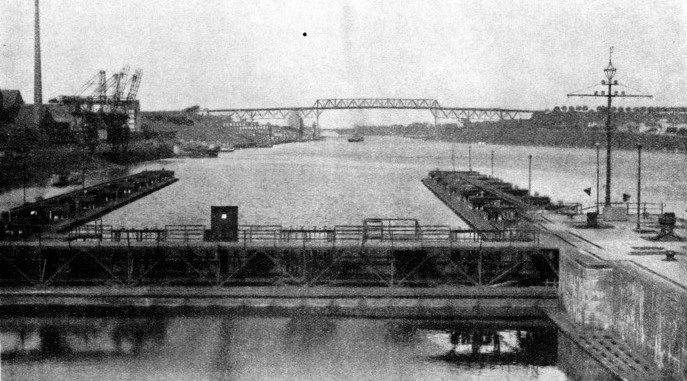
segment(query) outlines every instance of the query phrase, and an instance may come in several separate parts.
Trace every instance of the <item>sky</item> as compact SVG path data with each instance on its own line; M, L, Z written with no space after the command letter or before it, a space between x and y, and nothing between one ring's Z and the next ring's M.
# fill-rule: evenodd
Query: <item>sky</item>
M333 1L107 0L41 0L41 20L43 99L72 94L101 69L111 74L127 64L144 72L138 96L143 110L173 110L199 104L202 108L233 108L311 106L319 98L433 98L443 106L545 109L560 105L586 105L595 107L604 101L591 98L567 98L565 94L600 83L608 58L609 46L614 46L613 62L618 70L616 79L654 98L617 101L618 106L687 106L687 3L683 0L640 1L461 1L362 1L348 0ZM33 98L33 0L0 0L0 89L19 89L30 104ZM403 122L413 118L431 120L430 112L336 111L320 122Z

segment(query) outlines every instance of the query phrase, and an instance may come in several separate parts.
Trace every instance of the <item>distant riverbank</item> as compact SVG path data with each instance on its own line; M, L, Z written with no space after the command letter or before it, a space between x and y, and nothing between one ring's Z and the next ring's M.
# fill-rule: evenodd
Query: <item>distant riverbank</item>
M516 122L510 123L486 123L471 123L463 127L451 126L439 126L438 131L432 126L424 126L424 128L413 129L403 126L396 128L385 126L361 126L356 130L364 135L421 137L427 139L449 141L464 143L479 143L522 146L539 146L585 148L593 148L597 142L605 148L606 142L606 132L602 129L550 128L520 125ZM637 144L641 144L645 150L652 151L675 152L687 152L687 137L669 134L638 133L623 131L614 131L612 138L613 147L622 150L636 150ZM352 133L354 129L340 130L342 134Z
M586 148L594 147L596 142L605 147L606 143L606 133L602 130L565 130L542 128L519 128L515 127L507 128L499 126L483 126L478 123L473 125L456 129L452 131L443 131L440 135L441 140L469 143L483 142L491 144L527 146L540 146ZM687 139L681 136L649 134L615 131L612 136L612 143L614 148L626 150L635 150L638 144L642 145L645 150L654 151L683 152L687 151Z
M4 158L0 164L0 191L20 188L24 186L37 186L49 185L51 176L57 174L66 174L78 172L104 172L123 169L132 164L172 157L173 141L164 141L156 139L139 139L131 142L124 153L118 152L112 152L108 145L102 144L92 153L88 150L79 146L64 146L36 148L24 153L17 154Z
M179 142L191 142L217 146L228 149L235 148L243 148L266 147L278 144L294 142L302 140L297 130L290 127L278 126L240 127L227 125L232 121L226 117L211 115L201 115L195 112L175 111L167 112L150 112L142 113L142 130L165 134L174 133ZM304 134L305 141L311 134Z

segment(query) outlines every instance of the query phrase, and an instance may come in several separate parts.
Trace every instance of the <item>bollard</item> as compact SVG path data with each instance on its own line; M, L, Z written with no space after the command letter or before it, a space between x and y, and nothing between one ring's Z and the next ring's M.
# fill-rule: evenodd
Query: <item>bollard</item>
M676 253L673 251L669 250L665 252L666 256L667 257L663 260L666 261L670 261L668 262L677 261L677 260L675 257Z

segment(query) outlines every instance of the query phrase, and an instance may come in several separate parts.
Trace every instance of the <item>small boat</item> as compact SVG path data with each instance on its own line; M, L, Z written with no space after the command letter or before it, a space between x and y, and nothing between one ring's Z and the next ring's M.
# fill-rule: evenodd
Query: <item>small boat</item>
M348 142L362 142L364 141L364 137L362 135L356 134L348 138Z

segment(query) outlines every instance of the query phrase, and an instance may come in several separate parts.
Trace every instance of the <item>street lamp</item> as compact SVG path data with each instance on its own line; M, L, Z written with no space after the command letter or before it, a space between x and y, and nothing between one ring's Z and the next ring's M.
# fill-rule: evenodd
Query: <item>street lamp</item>
M595 145L596 149L596 210L597 214L598 214L600 210L600 175L600 143L596 141Z
M531 192L532 186L532 155L528 155L528 191L531 195L533 193Z
M469 158L468 156L469 162L469 170L471 173L472 169L471 152L471 145L469 145L468 150Z
M641 194L641 155L642 145L637 143L638 155L638 161L637 184L637 214L636 227L637 231L641 231L640 222L640 216Z
M491 153L491 176L493 179L494 175L494 150L492 150Z
M611 207L611 163L612 139L611 104L612 98L619 97L641 97L650 98L653 96L647 95L626 95L624 91L619 92L617 91L613 92L612 87L619 85L617 80L613 79L617 70L613 65L611 60L613 51L613 46L610 49L608 66L604 69L604 73L607 80L602 80L601 85L607 86L607 92L603 91L595 91L594 94L567 94L568 97L576 96L579 97L603 97L607 98L606 118L606 180L605 207Z

